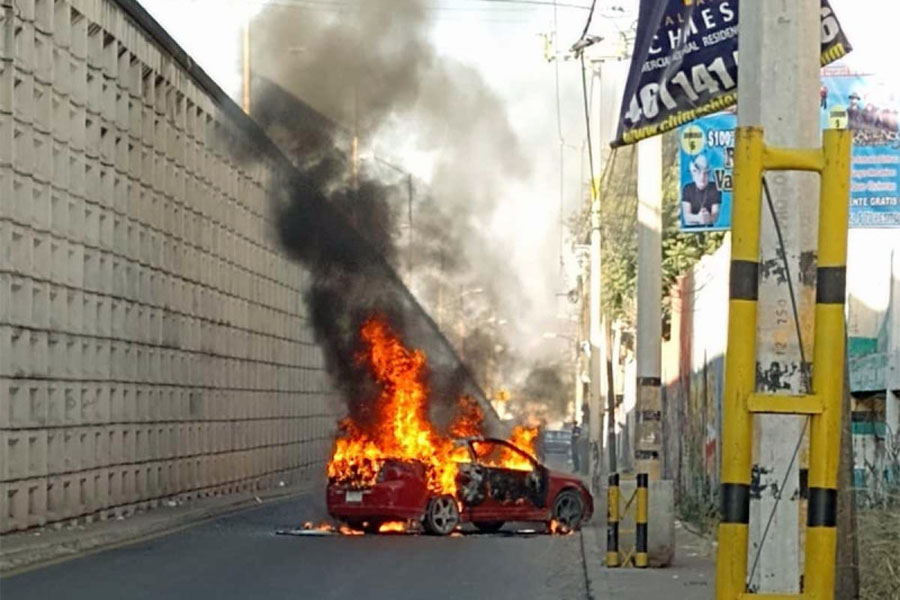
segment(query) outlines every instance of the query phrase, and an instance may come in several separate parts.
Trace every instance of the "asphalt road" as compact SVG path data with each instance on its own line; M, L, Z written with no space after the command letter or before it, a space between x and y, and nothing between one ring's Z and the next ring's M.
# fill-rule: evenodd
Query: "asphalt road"
M276 528L295 527L306 520L322 517L322 498L309 498L269 504L202 524L169 535L65 562L0 580L0 596L4 600L42 599L60 597L74 600L141 599L351 599L429 600L478 598L587 599L580 535L558 536L507 533L439 538L422 535L404 535L305 537L275 535Z

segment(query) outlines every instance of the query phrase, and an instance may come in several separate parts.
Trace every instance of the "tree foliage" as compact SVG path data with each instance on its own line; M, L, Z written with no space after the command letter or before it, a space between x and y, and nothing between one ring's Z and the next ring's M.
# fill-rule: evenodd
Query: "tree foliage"
M633 145L615 149L600 179L599 189L601 209L602 309L607 318L633 326L635 321L635 307L637 264L637 180L636 150ZM665 320L669 320L670 310L669 294L677 279L705 255L712 253L720 246L724 238L723 232L693 233L680 233L679 228L678 200L679 196L679 175L677 157L677 132L669 132L663 138L662 275L663 279L662 300ZM588 244L590 239L590 199L588 195L579 211L570 218L569 226L578 241Z
M662 237L663 317L665 322L669 321L671 314L670 293L679 276L683 275L703 257L716 251L721 245L725 236L725 232L700 232L682 233L679 228L679 197L680 179L679 175L677 131L665 134L663 141L663 159L664 171L663 176Z

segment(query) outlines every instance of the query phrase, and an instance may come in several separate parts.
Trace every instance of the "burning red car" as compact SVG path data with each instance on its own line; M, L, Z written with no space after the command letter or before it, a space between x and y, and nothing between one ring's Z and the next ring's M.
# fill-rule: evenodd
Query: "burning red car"
M331 479L327 491L327 508L331 516L347 523L351 528L375 532L386 522L407 521L420 521L427 532L439 535L449 535L460 523L471 522L481 531L492 532L499 530L505 522L518 521L544 522L551 528L558 526L565 530L575 530L593 514L593 500L591 494L577 477L552 471L537 461L533 456L507 441L493 438L472 438L456 442L462 452L454 454L456 463L455 494L435 492L428 484L428 468L419 460L387 460L383 462L375 482L370 485L360 486L338 479Z

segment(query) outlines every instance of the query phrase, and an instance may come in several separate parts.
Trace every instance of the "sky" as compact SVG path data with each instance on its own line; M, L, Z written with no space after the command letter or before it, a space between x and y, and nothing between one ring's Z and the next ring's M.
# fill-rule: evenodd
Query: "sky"
M560 215L567 217L578 207L584 175L582 153L585 129L579 65L574 61L547 62L541 35L556 31L559 49L568 48L581 34L588 11L568 6L553 7L548 5L477 0L426 0L433 23L430 39L439 53L476 68L506 103L509 118L531 160L532 169L527 179L510 184L490 224L495 243L502 246L520 277L533 314L516 315L533 324L532 339L540 341L546 331L565 331L569 326L554 319L560 295L570 286L560 267ZM260 10L264 0L140 0L183 47L224 89L237 99L241 83L240 58L240 31L245 20ZM853 66L884 76L891 88L900 91L900 75L891 52L883 51L900 21L900 3L895 0L829 0L855 49L845 60ZM591 32L612 39L634 22L638 0L599 0ZM387 136L375 150L427 182L431 165L429 156ZM312 10L333 0L299 0ZM559 5L588 5L590 0L558 0ZM612 7L622 7L625 13L615 12ZM560 162L560 141L565 149ZM558 93L555 69L559 69Z
M580 71L575 61L560 61L559 129L557 125L556 64L545 61L542 34L549 34L554 28L553 6L487 2L483 0L426 0L433 23L431 41L439 53L476 68L506 103L509 119L532 165L527 179L510 182L489 226L494 241L510 259L510 264L518 272L531 313L517 316L531 328L527 336L537 344L548 345L543 333L569 330L572 326L555 318L561 297L571 286L560 267L560 131L566 145L564 156L563 216L573 213L579 204L584 131ZM243 0L140 0L149 11L213 79L237 100L241 85L240 54L241 29L245 20L258 12L263 3ZM428 181L431 158L402 143L402 132L394 139L383 139L374 151L413 172L420 179ZM560 6L555 14L560 48L567 48L579 38L588 11ZM561 4L588 5L587 0L560 0ZM602 18L593 30L604 30Z

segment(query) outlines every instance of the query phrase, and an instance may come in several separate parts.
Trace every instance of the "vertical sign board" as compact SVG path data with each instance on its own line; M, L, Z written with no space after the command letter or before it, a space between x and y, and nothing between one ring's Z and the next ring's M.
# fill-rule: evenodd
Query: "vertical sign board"
M900 106L900 92L876 76L857 72L842 65L824 68L820 94L821 122L823 128L849 128L852 132L851 186L850 227L869 228L900 228L900 123L898 117Z
M680 202L679 210L681 230L687 232L729 230L731 225L733 163L736 116L733 112L724 112L702 118L678 129L679 144Z
M853 131L850 213L850 228L900 228L900 104L900 92L873 75L856 72L841 64L823 69L822 85L819 96L822 128L849 128ZM679 128L680 228L686 232L712 231L729 229L731 224L731 191L734 133L736 118L733 113L725 112L704 117Z

